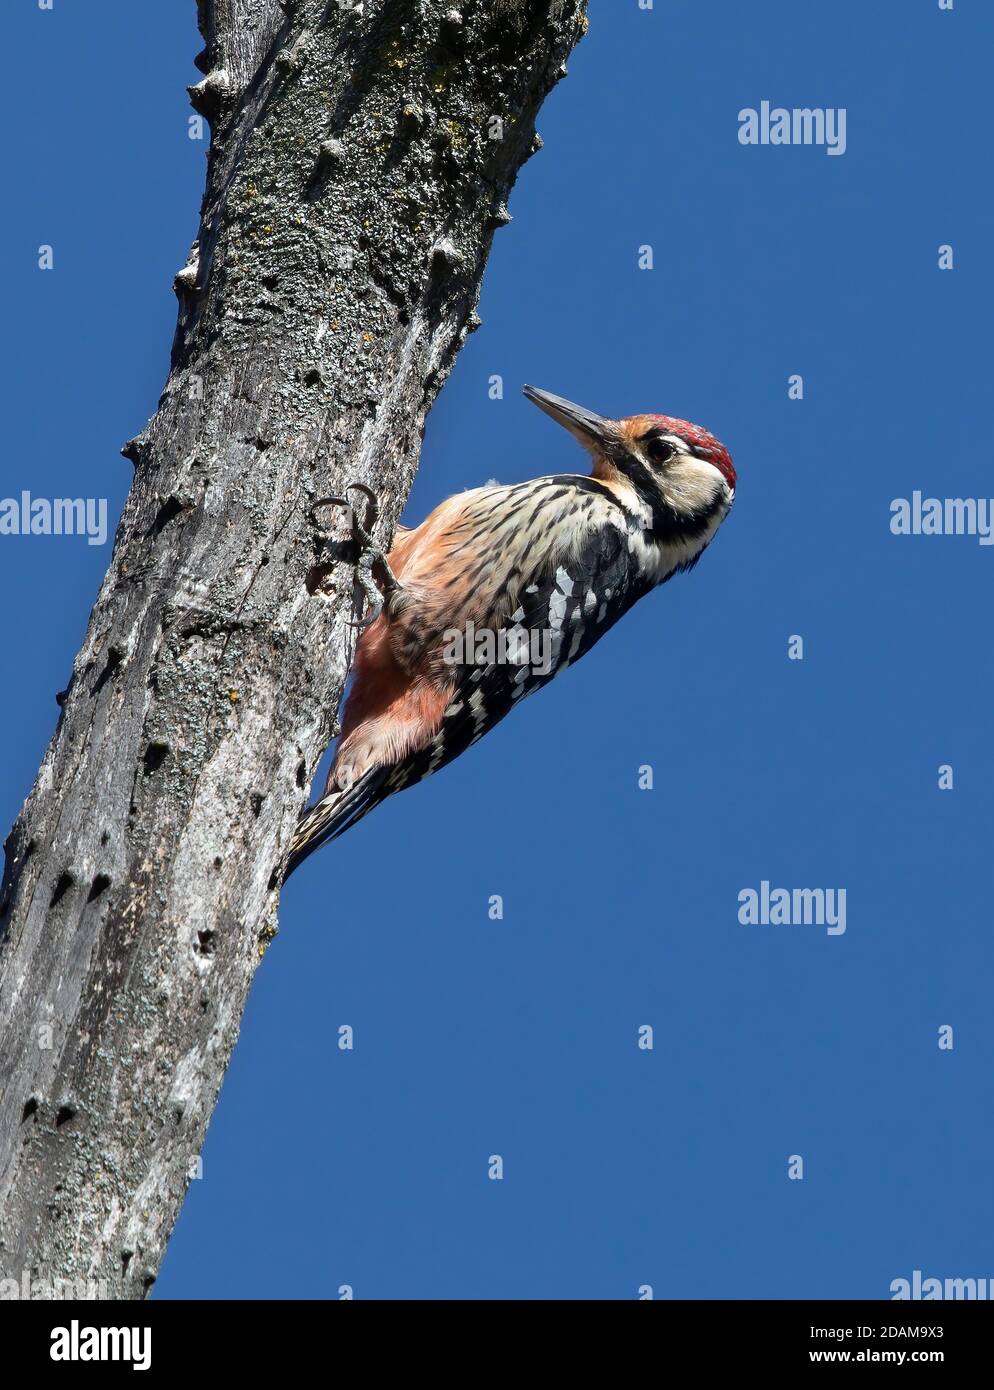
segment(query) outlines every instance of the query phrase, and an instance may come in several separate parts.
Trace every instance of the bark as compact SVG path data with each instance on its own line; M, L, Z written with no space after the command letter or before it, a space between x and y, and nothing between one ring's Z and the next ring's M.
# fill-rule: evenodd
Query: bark
M356 478L376 489L383 506L378 538L388 540L416 469L425 416L475 318L482 269L518 168L536 146L534 115L586 24L582 0L198 0L204 79L191 98L212 124L212 144L198 240L176 282L179 316L169 378L153 421L123 451L136 468L111 558L39 777L9 837L0 911L0 1279L96 1281L105 1296L142 1298L152 1287L237 1036L247 992L275 924L279 867L320 755L332 734L352 641L353 570L344 526L337 545L316 527L309 504Z

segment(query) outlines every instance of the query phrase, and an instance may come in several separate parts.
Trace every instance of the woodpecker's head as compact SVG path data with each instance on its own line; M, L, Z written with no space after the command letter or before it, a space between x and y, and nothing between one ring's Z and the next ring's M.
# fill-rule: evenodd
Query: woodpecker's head
M730 455L722 443L703 427L665 415L643 414L616 420L605 418L547 392L526 385L524 395L571 432L593 457L592 474L623 496L633 495L645 522L646 539L665 550L673 561L670 571L690 565L709 542L735 499L736 475Z

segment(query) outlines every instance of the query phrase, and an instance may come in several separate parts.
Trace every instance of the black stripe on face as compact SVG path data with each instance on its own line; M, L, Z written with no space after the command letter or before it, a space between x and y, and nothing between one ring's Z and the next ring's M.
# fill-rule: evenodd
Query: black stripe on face
M658 481L648 467L634 454L626 452L612 459L615 465L628 479L651 513L651 537L657 541L669 541L677 539L696 539L705 534L721 500L716 496L712 504L700 512L680 513L667 502L663 495Z

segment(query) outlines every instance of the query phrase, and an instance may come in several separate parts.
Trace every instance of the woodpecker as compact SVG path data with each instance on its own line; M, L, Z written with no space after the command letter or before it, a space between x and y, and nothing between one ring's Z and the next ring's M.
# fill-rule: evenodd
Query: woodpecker
M695 565L733 505L737 477L728 451L708 430L677 418L645 413L614 421L546 392L526 385L524 395L574 436L592 457L591 474L559 474L507 486L488 484L448 498L415 529L400 528L386 557L373 547L367 526L354 522L363 584L376 600L356 646L353 685L344 711L340 743L321 799L303 813L290 848L284 879L316 848L341 834L391 794L410 786L446 765L495 726L518 703L578 660L647 592ZM503 637L480 657L455 639L469 632ZM382 596L372 587L372 573L380 575Z

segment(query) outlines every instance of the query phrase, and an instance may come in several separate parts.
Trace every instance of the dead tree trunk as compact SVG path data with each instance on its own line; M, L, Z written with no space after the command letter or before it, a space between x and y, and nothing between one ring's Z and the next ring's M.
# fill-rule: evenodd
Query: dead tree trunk
M388 539L416 469L425 415L469 330L493 230L508 220L504 203L520 165L536 147L534 116L586 24L580 0L199 0L204 80L190 93L211 125L212 145L198 241L175 282L180 306L170 375L155 418L124 450L136 470L106 574L40 775L9 837L0 913L0 1278L99 1282L108 1297L144 1297L153 1283L207 1127L278 901L273 879L330 733L347 671L353 568L329 548L308 513L312 500L358 478L382 498L381 539Z

